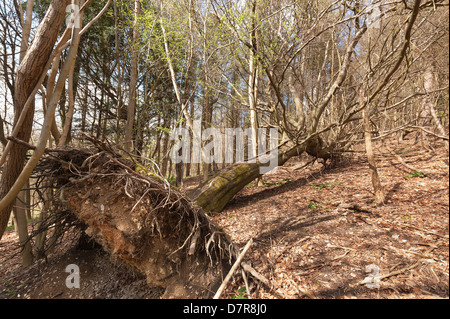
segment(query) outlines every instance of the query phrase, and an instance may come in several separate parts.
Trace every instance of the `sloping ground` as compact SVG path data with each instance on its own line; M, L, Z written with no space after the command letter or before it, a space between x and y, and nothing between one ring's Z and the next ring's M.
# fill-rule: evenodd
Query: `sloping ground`
M50 217L62 220L73 220L115 260L128 266L143 275L149 287L165 289L161 298L209 298L218 287L231 266L235 252L234 247L227 237L212 224L208 216L199 208L191 204L189 200L163 180L154 175L147 176L136 172L134 163L117 154L99 141L93 141L100 149L67 149L49 150L48 155L41 160L35 171L39 181L42 177L55 191Z
M256 298L449 298L449 200L448 159L442 150L424 151L411 140L399 146L391 145L407 164L428 174L421 179L420 174L411 174L394 156L390 156L380 143L375 154L385 154L377 160L382 183L387 191L387 203L383 206L374 205L369 170L363 153L344 160L335 167L324 170L320 163L303 170L294 169L309 159L293 160L278 170L277 174L264 176L265 187L248 186L238 194L222 213L214 216L213 220L219 225L242 247L251 237L255 241L248 257L256 270L271 280L273 289L254 286L250 293ZM372 274L380 279L379 289L374 289L361 282ZM233 296L244 285L239 281L227 292ZM372 272L365 273L368 265L377 265Z
M110 255L105 252L98 246L84 243L79 245L79 234L72 232L68 233L62 244L57 247L55 253L50 256L47 263L42 260L25 269L21 267L19 255L13 256L14 246L18 240L13 231L10 231L0 244L0 256L2 257L0 281L0 298L51 299L69 299L74 298L105 299L109 298L118 299L160 298L163 294L165 289L152 288L147 285L145 276L120 262L111 260ZM72 263L80 267L80 288L69 289L66 285L66 279L69 275L65 268Z
M419 174L412 174L379 144L375 154L387 155L378 157L380 175L387 192L387 205L377 207L373 202L370 178L364 153L348 156L335 167L324 169L320 163L304 169L297 169L309 158L293 159L273 175L264 176L265 187L248 186L237 195L222 213L212 216L213 223L224 230L242 248L251 237L254 242L246 256L255 269L271 281L270 289L250 280L250 293L253 298L449 298L449 270L448 233L449 202L448 157L438 149L434 152L424 151L411 140L399 145L391 145L407 164L414 166L427 174L423 179ZM73 234L69 233L47 263L41 261L28 269L20 269L20 255L12 256L17 237L11 231L0 241L0 298L159 298L165 289L150 289L146 284L146 277L117 261L112 262L108 254L97 248L87 250L73 245ZM65 286L66 266L74 263L80 265L82 289L69 289ZM244 281L237 275L221 297L248 296L243 291ZM380 277L379 288L370 288L361 282L371 274ZM93 188L92 193L102 197L109 185L102 185L100 190ZM377 265L379 272L365 273L367 265ZM79 188L79 197L78 203L88 200ZM105 198L102 202L112 202Z

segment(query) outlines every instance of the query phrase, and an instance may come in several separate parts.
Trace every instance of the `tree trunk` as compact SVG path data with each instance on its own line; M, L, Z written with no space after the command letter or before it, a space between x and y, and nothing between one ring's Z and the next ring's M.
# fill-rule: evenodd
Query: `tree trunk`
M3 148L6 147L7 143L7 141L4 133L4 129L3 120L0 114L0 143L2 144Z
M61 52L53 60L51 69L48 76L46 86L46 98L44 106L44 114L48 113L47 112L47 105L50 104L50 101L53 94L55 83L57 73L58 74L60 63L62 52ZM57 145L59 144L60 135L59 131L57 127L56 121L52 121L51 133L54 138ZM64 100L60 101L60 109L63 110L64 104ZM69 38L69 34L67 34L66 39L67 41Z
M33 91L41 75L53 49L54 45L59 33L60 27L65 17L65 9L71 0L53 0L50 4L49 8L43 20L36 31L34 38L17 70L15 85L15 93L13 98L15 115L13 123L17 123L24 106L28 98ZM14 143L11 148L8 160L5 164L0 183L0 198L3 199L9 191L22 171L24 165L27 148L21 145ZM21 140L28 142L31 135L34 112L34 107L31 107L25 118L24 122L19 132L16 137ZM7 205L0 209L0 238L1 238L7 225L10 216L13 200Z
M303 92L300 92L295 84L294 74L294 70L293 72L292 68L288 75L288 78L289 90L292 96L294 103L296 111L297 125L297 130L299 130L304 127L305 116L303 108Z
M250 114L250 119L252 144L252 149L248 149L249 158L252 158L258 156L258 127L259 127L257 115L258 92L259 72L258 63L256 53L258 49L257 47L255 22L256 16L256 1L253 1L252 8L252 28L253 30L251 35L250 42L252 48L249 53L249 68L248 91L248 95ZM257 186L263 186L263 180L258 176L257 182Z
M31 30L32 16L34 1L29 0L28 2L27 0L26 13L25 20L23 21L22 30L22 35L20 51L20 61L22 61L25 55L28 48L28 43Z
M121 130L120 127L120 121L122 117L123 102L122 91L124 68L122 63L118 63L117 68L118 68L117 93L117 101L116 108L117 106L116 117L116 143L119 144L121 140L120 135ZM119 40L119 32L118 34L119 26L118 24L119 14L122 11L117 9L117 1L114 1L114 21L115 29L114 27L115 41L115 49L116 55L115 57L117 61L121 61L121 51L119 45L120 45Z
M19 243L23 246L21 253L22 259L22 263L23 267L27 267L31 265L33 261L33 257L32 252L31 243L28 239L28 226L26 212L27 208L26 201L26 195L24 191L19 193L15 202L14 216L15 220L15 227L16 227L19 239Z
M135 0L135 17L133 33L132 54L131 71L130 80L130 84L129 101L127 115L127 122L125 138L125 149L130 152L132 148L132 142L134 121L136 104L137 77L138 59L138 46L139 38L138 19L140 12L140 0Z
M163 142L162 153L161 173L164 177L165 176L167 175L168 157L168 153L169 135L165 132L163 132L162 135Z
M427 94L424 99L424 103L425 103L424 107L431 116L439 132L442 136L446 136L446 133L437 115L434 103L430 94ZM431 66L425 68L425 71L423 75L425 92L431 92L435 89L434 82L434 75L433 73L434 69L433 65L429 65ZM447 154L449 153L449 144L448 140L443 140L446 148Z
M46 258L46 250L45 248L47 237L46 221L49 214L50 208L51 200L53 196L53 189L48 181L45 181L43 187L44 185L43 197L42 195L43 202L39 216L39 222L37 226L38 230L38 234L35 240L34 248L34 253L37 259Z
M372 142L371 131L370 118L370 114L369 103L363 110L364 131L366 152L370 170L371 170L371 179L375 195L375 199L378 204L384 204L385 198L384 190L381 184L379 177L375 159L374 156ZM360 91L360 105L363 105L365 101L364 92L362 88Z
M62 133L59 141L58 146L63 146L68 143L70 134L71 125L75 107L74 102L74 77L75 63L71 68L69 72L68 79L68 99L69 105L68 112L66 113L64 125ZM80 30L79 28L74 28L74 33L77 32L77 37ZM80 13L80 21L82 22L83 13ZM82 0L81 5L85 2ZM79 0L78 3L80 5ZM81 22L80 23L81 28Z
M88 102L89 86L89 82L87 78L86 77L85 82L84 93L82 105L81 116L81 130L82 132L86 132L86 120L88 108Z
M173 65L169 47L169 43L167 37L163 19L161 16L160 21L161 30L163 35L165 55L166 55L168 66L173 87L178 102L187 124L191 132L195 139L200 139L200 137L196 136L196 130L194 130L194 124L191 116L187 108L189 104L185 99L184 101L177 82L175 71ZM161 12L163 8L163 3L161 1ZM172 170L169 168L168 177Z
M255 163L237 163L220 171L202 184L188 195L194 202L208 212L220 212L233 197L238 192L251 182L261 176L260 169L263 165L258 159ZM280 166L287 162L292 157L301 154L305 149L304 147L290 146L285 146L279 149L278 158L278 165Z
M207 129L212 127L212 121L213 105L211 99L210 93L208 88L205 88L204 97L205 100L203 105L201 127L203 132ZM206 181L208 178L212 163L208 163L203 161L202 163L203 177L202 181ZM211 142L211 138L207 140L202 140L202 149L209 143Z
M26 267L32 264L33 258L31 247L31 244L28 240L28 232L27 213L29 208L26 193L24 192L20 192L15 202L15 209L13 209L15 224L14 223L19 239L19 243L24 246L21 253L22 257L22 265ZM27 3L25 20L22 26L22 35L20 53L20 62L24 59L28 47L28 43L31 29L32 15L34 1L28 1ZM29 185L29 179L27 183Z

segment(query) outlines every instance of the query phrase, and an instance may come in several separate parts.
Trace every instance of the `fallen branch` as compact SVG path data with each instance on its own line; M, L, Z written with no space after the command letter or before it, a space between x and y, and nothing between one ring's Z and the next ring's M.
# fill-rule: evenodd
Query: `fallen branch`
M309 165L314 163L317 159L318 158L315 158L305 164L300 164L295 166L289 169L296 170L300 170L308 166Z
M400 225L403 226L408 227L422 231L439 237L446 238L447 240L449 239L449 235L442 235L432 231L425 229L421 228L411 225ZM395 225L399 225L401 224L397 224Z
M392 222L386 220L386 222L394 226L399 226L404 227L411 228L427 233L440 237L445 238L448 240L449 239L449 235L442 235L432 231L422 228L417 227L412 225L396 223Z
M423 171L416 168L406 163L401 156L396 153L390 148L386 145L385 146L385 147L389 152L390 153L405 167L412 172L422 172L426 177L427 173L423 172Z
M248 272L249 273L261 282L268 287L270 287L270 282L267 278L260 274L252 267L249 264L242 262L241 265L244 271Z
M244 256L252 244L254 240L250 239L247 243L243 250L240 254L230 270L222 283L213 298L214 299L218 299L221 295L226 286L234 273L241 263L243 259Z
M242 276L244 280L245 285L247 294L249 299L253 299L251 295L249 286L248 282L247 277L244 270L242 268L241 273L242 271Z
M373 211L372 210L370 207L366 206L362 206L358 204L354 203L340 203L338 207L342 208L359 212L369 214L373 214L377 215L377 213Z
M418 266L420 262L420 260L411 265L403 268L396 271L394 271L388 274L377 277L381 280L392 276L398 275L402 273L412 269Z
M444 140L447 141L449 140L449 137L447 136L439 135L424 128L420 126L415 126L411 125L410 128L414 128L419 129L428 134L433 136Z

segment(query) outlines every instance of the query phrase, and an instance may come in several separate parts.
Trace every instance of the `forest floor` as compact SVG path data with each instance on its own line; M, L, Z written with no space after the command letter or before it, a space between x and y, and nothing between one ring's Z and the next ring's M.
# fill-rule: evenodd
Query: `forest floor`
M449 298L449 174L448 157L443 149L425 150L411 138L398 144L390 142L390 148L408 165L417 168L418 173L413 173L400 162L399 158L391 154L381 142L375 144L379 174L387 196L386 205L374 204L370 174L362 145L334 166L326 168L318 162L303 169L299 168L311 159L304 157L292 159L275 173L263 177L264 186L257 187L252 183L239 192L222 213L211 216L212 220L229 234L240 249L252 238L254 242L246 256L247 261L261 274L270 280L270 288L250 281L250 293L245 292L242 277L237 275L224 292L221 298L317 298L321 299L404 298ZM70 233L47 262L41 261L26 269L20 268L20 255L14 255L17 239L15 232L9 231L0 242L0 298L158 298L162 292L146 286L144 277L113 261L100 248L75 247ZM81 289L67 289L65 283L68 274L64 270L68 264L79 264ZM375 282L367 284L363 280L376 277Z
M332 168L323 169L322 164L316 164L303 170L296 170L304 161L291 161L279 168L276 174L263 176L265 187L256 187L251 184L238 194L222 213L212 219L225 230L240 247L253 237L254 243L247 256L256 270L271 280L272 287L254 291L250 288L253 298L449 298L449 181L448 160L443 150L431 152L422 149L411 140L399 145L389 145L408 165L413 166L427 175L413 174L407 169L381 145L375 150L380 177L386 192L387 203L381 207L375 204L367 161L364 153L349 157ZM381 276L378 289L360 282L371 274ZM242 281L229 292L233 294L242 287ZM371 272L366 274L366 266L374 265Z

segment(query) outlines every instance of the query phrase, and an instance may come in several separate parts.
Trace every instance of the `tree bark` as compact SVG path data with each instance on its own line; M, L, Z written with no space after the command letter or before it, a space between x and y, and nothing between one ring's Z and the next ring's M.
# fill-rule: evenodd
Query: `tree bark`
M20 61L22 61L28 48L28 43L31 30L32 16L34 1L28 0L30 1L27 1L26 11L26 15L22 26L22 35L20 53Z
M57 74L58 74L62 53L61 51L54 59L52 65L51 69L48 76L46 86L46 104L48 105L53 94ZM51 133L54 139L56 144L58 145L61 136L59 131L55 120L53 120L51 128ZM66 33L64 41L69 40L70 33ZM44 108L44 115L47 111L46 105Z
M136 103L136 97L138 70L138 46L139 38L138 19L140 12L140 0L135 0L135 17L133 33L132 54L131 70L130 81L129 102L127 112L127 122L125 138L125 149L130 152L132 148L133 130L135 113Z
M33 261L33 259L31 243L28 239L28 228L26 212L27 208L26 201L26 197L25 190L19 193L15 202L14 216L15 220L15 227L16 227L19 239L19 243L23 246L21 253L22 259L22 266L27 267L31 265Z
M4 134L4 129L3 120L0 114L0 143L2 144L3 148L6 147L7 143L7 142L6 138Z
M249 68L248 91L248 95L250 114L250 118L252 137L252 150L248 149L249 158L253 157L258 156L258 127L259 127L257 115L258 92L259 72L257 57L256 53L258 49L257 45L256 32L256 27L257 12L256 8L257 4L256 1L253 1L252 6L252 27L253 31L251 32L250 43L252 47L249 53ZM263 186L263 182L261 178L258 178L257 182L257 186Z
M20 192L17 197L13 211L15 221L15 225L19 239L19 243L24 246L21 253L22 259L22 265L26 267L32 264L33 258L31 244L28 240L28 230L27 213L29 210L29 202L27 199L26 193ZM31 28L32 17L34 1L27 1L26 14L22 27L22 35L20 53L20 62L24 59L29 44L28 44ZM29 184L29 179L26 183Z
M251 182L261 176L260 171L260 167L265 166L258 159L255 163L237 163L222 170L203 183L197 188L188 194L191 200L208 212L220 212L233 197L238 192ZM279 149L278 158L278 165L281 166L294 156L299 155L305 150L305 146L297 146L287 145Z
M383 204L385 201L385 197L384 190L381 184L374 156L372 142L371 131L370 118L370 114L369 103L363 110L364 131L366 152L370 170L371 170L371 179L375 195L375 199L378 204ZM365 101L364 91L361 88L360 93L360 105L363 105Z
M68 111L66 115L63 129L58 145L61 147L67 144L70 133L71 125L75 107L74 102L74 76L75 62L71 68L69 72L68 79L68 97L69 107ZM75 37L79 37L79 28L74 28L73 32ZM83 13L80 13L80 28L83 15ZM81 6L84 2L84 0L81 0Z
M15 85L15 92L13 100L15 116L14 123L17 123L23 108L39 79L50 56L59 33L60 27L65 17L65 9L71 0L53 0L50 4L49 8L43 20L40 24L37 30L34 38L17 70ZM0 198L4 198L16 181L23 169L27 148L22 145L14 143L11 147L8 160L5 164L0 184ZM28 142L31 135L34 112L34 108L32 105L26 116L24 122L19 132L16 137L21 140ZM10 216L13 200L7 206L0 209L0 238L1 238L7 225Z
M305 120L305 116L303 108L303 96L302 92L300 92L295 84L294 74L294 70L293 72L292 68L288 75L288 78L289 90L293 99L296 111L297 125L297 130L301 130L303 128Z
M439 132L443 136L447 135L437 115L434 103L430 94L425 95L424 103L425 103L424 107L432 117L435 124ZM425 92L431 92L435 89L434 82L434 75L433 73L434 69L433 65L429 65L431 66L425 68L425 71L423 75ZM447 154L449 153L449 144L448 140L443 140L446 148Z
M202 57L203 61L202 68L204 84L203 87L203 99L202 116L201 127L202 131L212 127L213 104L212 99L212 94L211 90L209 86L210 81L209 76L210 69L207 57L208 51L208 21L210 0L206 0L206 5L205 14L203 24L203 48ZM208 163L202 160L202 168L203 174L202 181L206 181L208 179L209 173L211 169L212 163ZM211 141L209 140L202 140L202 149Z

